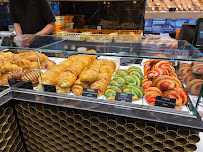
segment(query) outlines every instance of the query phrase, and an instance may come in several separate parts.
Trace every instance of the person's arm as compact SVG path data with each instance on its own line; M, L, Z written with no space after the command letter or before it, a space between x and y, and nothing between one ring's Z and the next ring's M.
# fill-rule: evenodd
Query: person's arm
M18 23L14 23L14 29L16 33L16 35L21 35L22 34L22 30L20 24Z
M48 35L54 31L56 26L55 23L56 22L52 22L48 24L43 28L43 29L35 34L36 35Z

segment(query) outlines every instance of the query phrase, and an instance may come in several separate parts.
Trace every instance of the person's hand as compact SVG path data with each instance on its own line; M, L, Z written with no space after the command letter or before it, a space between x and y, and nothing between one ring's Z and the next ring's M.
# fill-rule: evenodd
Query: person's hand
M34 40L36 35L34 34L26 34L21 38L23 39L19 42L23 42L21 43L25 46L29 46Z

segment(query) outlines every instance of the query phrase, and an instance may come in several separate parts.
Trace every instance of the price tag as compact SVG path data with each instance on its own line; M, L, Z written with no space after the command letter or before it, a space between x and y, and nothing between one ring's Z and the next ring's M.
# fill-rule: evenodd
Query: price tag
M18 81L14 79L10 79L8 80L9 86L11 86L12 88L13 85L18 84L18 86L16 87L20 88L29 89L33 89L33 87L32 82L20 81Z
M121 58L120 61L121 64L127 63L131 63L131 58Z
M169 108L173 108L174 110L176 103L176 99L169 98L158 96L156 97L155 106L165 107Z
M173 12L176 11L176 8L171 8L170 7L169 12Z
M48 92L56 92L56 87L51 85L44 85L44 90Z
M93 97L93 98L97 98L98 90L96 89L83 88L82 96Z
M128 102L132 102L132 94L124 93L122 93L116 92L115 100L119 101Z

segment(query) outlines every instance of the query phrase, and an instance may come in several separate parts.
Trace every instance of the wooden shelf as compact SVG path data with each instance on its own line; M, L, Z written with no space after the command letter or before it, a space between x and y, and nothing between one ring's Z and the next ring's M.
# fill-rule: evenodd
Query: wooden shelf
M162 18L181 18L179 19L184 18L202 18L203 16L203 12L188 12L184 11L178 12L163 12L157 11L155 12L145 12L145 19L149 19Z

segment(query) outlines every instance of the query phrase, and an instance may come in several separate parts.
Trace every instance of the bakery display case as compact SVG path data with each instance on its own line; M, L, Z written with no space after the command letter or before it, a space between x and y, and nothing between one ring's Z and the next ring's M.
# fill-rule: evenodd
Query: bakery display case
M81 150L98 151L102 150L125 151L170 151L171 148L174 151L194 151L199 140L198 131L203 131L203 124L197 111L199 105L202 101L203 86L202 73L202 53L185 41L168 40L162 41L157 41L156 38L145 40L122 42L117 43L116 38L112 38L111 42L102 41L98 42L67 40L63 37L50 36L51 38L58 41L36 48L23 48L8 46L1 46L1 57L6 63L13 64L6 68L4 64L1 68L2 76L7 75L8 84L7 85L9 90L5 93L9 99L2 107L12 107L16 115L16 120L19 126L22 137L22 141L28 151L48 151L52 149L60 151L76 151ZM41 40L44 37L39 36Z

